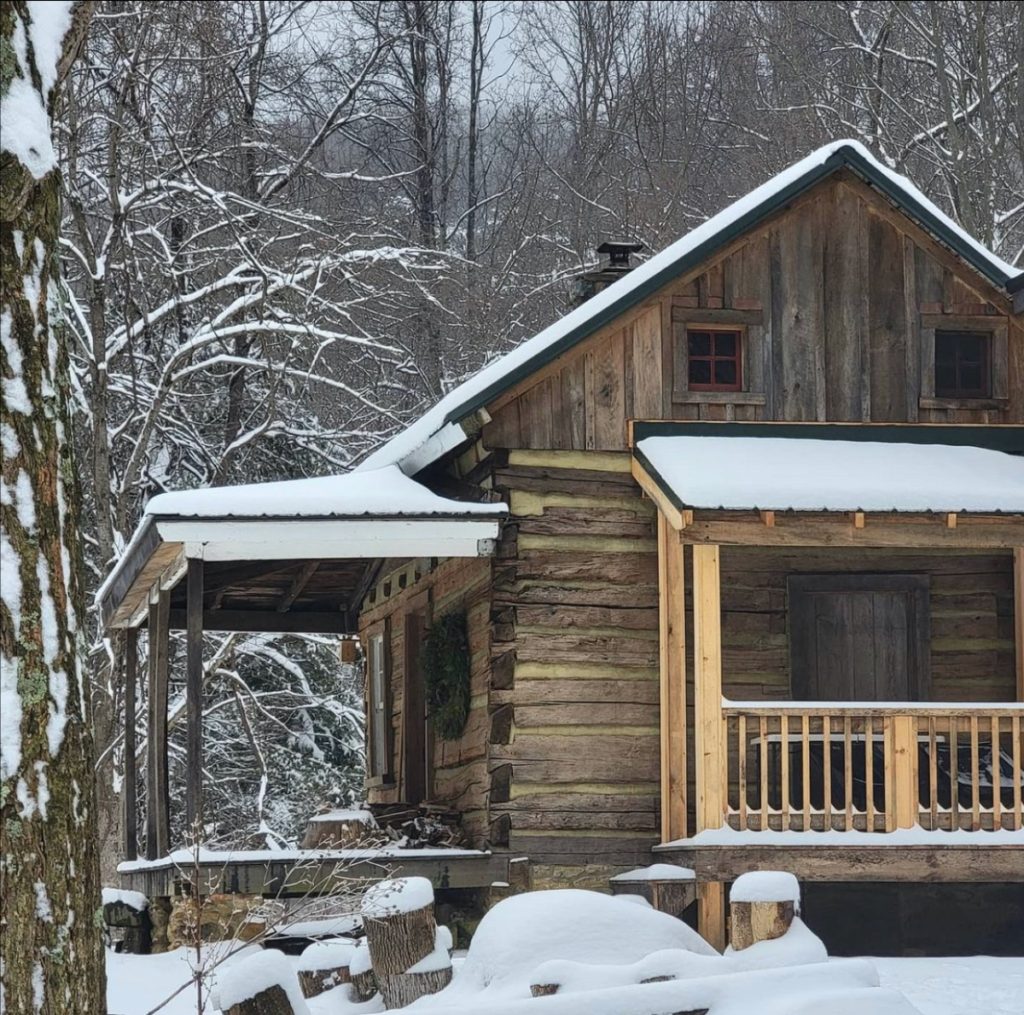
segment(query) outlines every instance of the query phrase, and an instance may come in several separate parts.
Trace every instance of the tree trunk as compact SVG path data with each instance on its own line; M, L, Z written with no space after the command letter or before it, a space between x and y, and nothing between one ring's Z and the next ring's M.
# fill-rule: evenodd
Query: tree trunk
M0 634L3 741L0 762L0 894L5 902L1 983L7 1011L92 1015L106 1010L92 755L77 619L83 616L82 579L78 540L78 499L70 443L68 355L51 321L57 295L60 180L50 141L50 118L59 86L83 40L92 5L76 4L59 54L34 36L27 2L15 0L0 7L0 92L28 121L10 134L17 151L0 151L0 339L2 343L2 528L3 577Z

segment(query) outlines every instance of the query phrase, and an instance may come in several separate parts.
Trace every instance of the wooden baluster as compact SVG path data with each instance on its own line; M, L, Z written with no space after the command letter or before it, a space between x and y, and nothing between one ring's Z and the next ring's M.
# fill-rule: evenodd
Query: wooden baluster
M783 713L780 717L781 790L782 830L789 830L790 826L790 760L789 737L789 718L787 713Z
M866 716L864 725L866 805L866 831L874 832L875 819L873 744L874 740L874 726L872 716Z
M896 829L896 815L893 770L893 721L891 715L884 715L883 720L883 772L885 803L884 820L884 828L887 832Z
M761 814L759 830L768 830L770 826L769 819L769 809L768 792L769 788L768 777L768 732L767 717L761 714L759 721L760 778L760 790Z
M832 790L831 767L831 721L829 716L825 714L822 718L822 748L823 770L823 828L827 831L832 829Z
M934 716L929 716L928 721L929 788L930 829L935 830L938 826L937 777L937 747L936 720Z
M1024 824L1024 813L1022 813L1022 791L1021 787L1022 769L1022 757L1021 722L1019 716L1015 715L1011 717L1012 751L1013 793L1013 818L1012 827L1019 830Z
M958 830L960 825L959 806L959 747L958 743L959 717L951 716L949 721L950 731L949 743L950 775L950 789L951 793L950 812L951 830Z
M810 777L809 737L810 733L810 718L808 714L804 713L801 718L801 768L802 790L803 818L802 830L807 831L811 830Z
M746 766L747 748L746 715L739 715L737 723L738 788L739 826L741 830L747 830L747 777Z
M1000 718L994 714L991 718L991 736L992 740L991 759L991 773L990 780L992 784L993 792L992 814L993 818L993 829L998 831L1002 826L1001 778L1000 751Z
M893 734L893 777L895 796L895 819L897 828L911 828L917 823L919 809L918 786L916 778L917 760L917 746L915 716L895 715L892 720Z
M970 718L971 783L971 804L972 808L971 829L975 831L979 830L981 826L980 813L980 769L979 746L979 729L978 718L976 714L972 714Z
M853 826L853 781L852 748L851 717L847 714L844 718L844 740L843 744L844 760L845 830L851 830Z

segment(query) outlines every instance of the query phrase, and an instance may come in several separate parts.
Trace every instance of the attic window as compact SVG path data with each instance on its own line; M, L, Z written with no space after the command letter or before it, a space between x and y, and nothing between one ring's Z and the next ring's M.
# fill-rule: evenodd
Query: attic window
M991 348L992 336L989 332L949 330L935 330L935 396L950 398L989 398L992 393Z
M739 329L713 329L700 326L686 329L688 363L688 388L693 391L740 391L742 387L742 364L741 359L742 335Z

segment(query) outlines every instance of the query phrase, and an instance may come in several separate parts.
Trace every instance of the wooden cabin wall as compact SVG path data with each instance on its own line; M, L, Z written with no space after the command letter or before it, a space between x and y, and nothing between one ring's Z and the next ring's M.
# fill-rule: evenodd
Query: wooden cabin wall
M801 548L797 550L726 546L721 549L723 673L723 694L735 700L784 699L791 698L787 617L787 575L801 573L926 573L930 578L931 674L931 701L1014 701L1016 697L1014 662L1013 569L1012 552L958 553L859 548Z
M403 696L405 645L405 616L411 605L427 593L430 616L435 619L454 610L466 611L471 665L471 709L465 729L459 740L446 741L433 737L433 785L430 800L459 811L468 846L483 847L488 837L488 755L490 732L489 691L491 679L491 561L487 559L445 559L419 578L399 586L400 576L414 571L412 564L381 580L374 589L372 605L367 604L360 615L360 634L365 643L368 630L386 619L389 633L393 784L367 786L368 801L372 804L398 803L406 800L403 782Z
M494 613L503 619L501 642L496 639L492 706L503 718L504 742L491 744L491 796L492 838L533 859L535 886L581 884L606 888L610 869L649 864L651 846L658 841L659 718L657 549L654 510L630 477L628 454L513 452L493 473L494 487L505 496L512 512L495 562Z
M699 272L683 276L494 402L482 439L489 448L620 450L628 448L626 419L844 421L964 423L1024 423L1024 321L1009 316L1007 300L864 184L849 176L828 180L731 247ZM928 397L929 345L921 336L939 318L953 328L1006 323L1009 335L1006 371L996 379L1003 401L955 403ZM682 351L686 322L736 324L746 328L745 392L687 392Z

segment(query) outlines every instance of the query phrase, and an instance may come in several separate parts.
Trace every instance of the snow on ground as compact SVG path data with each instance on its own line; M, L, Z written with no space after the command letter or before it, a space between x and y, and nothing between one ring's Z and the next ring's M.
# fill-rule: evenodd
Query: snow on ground
M961 957L957 958L874 958L867 960L876 966L882 986L901 993L924 1015L974 1015L982 1011L989 1015L1019 1015L1024 1009L1024 958ZM144 1015L190 978L189 954L179 950L159 956L132 956L107 952L109 1012L113 1015ZM307 1002L311 1015L364 1015L384 1011L378 1001L356 1006L347 1000L344 986ZM501 1009L548 1015L570 1010L565 1003L575 1004L578 1013L581 994L567 994L556 1006L557 997L501 1004ZM161 1015L196 1015L194 988L188 988L161 1010ZM493 1015L489 1008L475 1002L462 1007L460 1015ZM618 993L630 988L602 991L603 999L614 1001ZM878 1011L862 1005L857 1015L879 1015ZM838 960L828 965L830 973L845 965L845 960ZM761 1006L739 1015L763 1015ZM297 968L300 958L289 956L288 962ZM837 1015L845 1009L829 1007L829 1015ZM626 1015L628 1006L617 1010L617 1015ZM207 1006L207 1015L215 1015L216 1009ZM255 949L247 948L241 955L251 955ZM239 961L239 956L228 960L229 965Z

